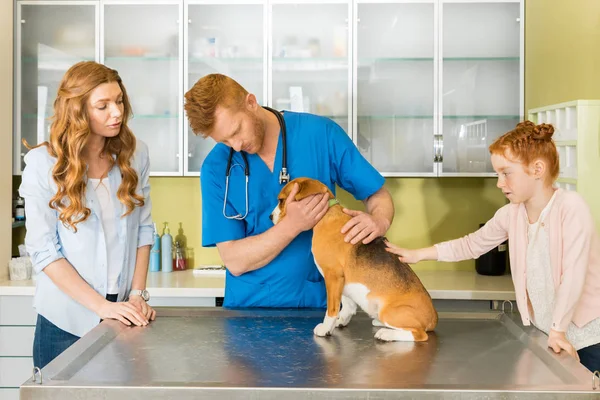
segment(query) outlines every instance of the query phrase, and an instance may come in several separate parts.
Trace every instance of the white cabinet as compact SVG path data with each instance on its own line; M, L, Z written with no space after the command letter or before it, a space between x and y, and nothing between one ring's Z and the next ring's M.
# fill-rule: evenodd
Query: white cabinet
M434 136L438 129L436 116L438 112L437 101L438 60L437 19L438 6L436 1L420 2L360 2L356 6L357 17L355 23L356 38L354 46L355 83L355 142L363 155L380 171L387 175L407 175L432 176L436 173L434 159Z
M182 13L183 5L178 1L165 0L158 3L110 1L104 1L101 10L101 50L100 59L102 63L118 71L124 83L132 106L133 116L128 125L136 137L148 144L152 174L157 175L181 175L183 171L183 143L181 129L183 118L183 100L182 93L183 71L183 60L181 56L183 45Z
M440 32L440 94L439 98L440 154L439 173L444 176L463 175L485 175L493 172L488 147L498 137L515 127L523 116L522 63L522 7L519 1L480 2L480 1L441 1L440 6L441 27Z
M33 296L8 296L0 295L0 399L18 399L18 389L21 384L31 377L33 368L32 347L37 315L32 305Z
M15 62L14 153L13 161L15 174L19 173L24 166L23 157L28 150L22 143L23 138L30 145L35 145L49 139L50 118L53 114L53 102L62 77L72 64L85 60L98 60L97 27L98 3L94 1L60 2L17 2L15 25L16 29Z
M267 60L265 27L266 15L266 6L258 2L249 2L234 4L223 2L216 4L209 4L202 2L190 1L185 8L186 15L185 34L185 76L184 90L188 90L203 76L213 73L222 73L234 79L247 90L256 96L259 104L266 104L267 94L266 82ZM212 139L194 135L186 119L184 123L185 151L185 163L184 170L186 175L199 175L202 162L215 143Z
M330 117L349 134L363 155L386 176L486 176L492 174L487 147L496 137L513 128L523 115L523 3L519 0L299 0L163 0L159 1L115 0L61 2L51 0L44 2L17 1L17 32L15 132L15 174L21 173L23 148L19 143L22 136L33 145L46 138L58 81L70 65L82 59L98 60L120 72L130 96L134 115L129 124L135 135L150 146L151 174L164 176L199 175L202 163L215 141L193 135L183 111L183 95L201 77L212 72L229 75L257 97L259 103L279 109L304 111ZM53 19L41 18L52 9Z

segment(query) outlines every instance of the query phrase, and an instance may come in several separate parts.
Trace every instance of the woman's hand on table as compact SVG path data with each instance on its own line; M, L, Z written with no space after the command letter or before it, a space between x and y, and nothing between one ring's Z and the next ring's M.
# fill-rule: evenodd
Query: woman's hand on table
M156 311L150 306L146 302L140 295L134 295L129 297L128 303L129 303L139 310L144 317L145 317L146 321L154 320L156 316Z
M124 324L129 326L133 324L137 326L144 326L148 324L148 320L139 309L129 302L113 302L106 300L99 309L97 313L101 319L114 319L118 320Z

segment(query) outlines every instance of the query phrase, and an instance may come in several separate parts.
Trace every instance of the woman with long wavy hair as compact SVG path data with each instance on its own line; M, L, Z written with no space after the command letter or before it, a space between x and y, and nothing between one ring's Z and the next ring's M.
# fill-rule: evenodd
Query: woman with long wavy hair
M25 243L37 275L37 281L34 305L38 314L33 349L35 366L42 368L95 326L103 319L116 319L127 325L146 325L155 318L155 312L147 303L146 279L152 234L151 203L149 196L149 159L147 146L136 138L126 124L131 115L131 107L123 82L116 71L96 62L81 62L72 66L63 77L55 100L49 140L33 148L26 154L20 194L25 200L27 218Z

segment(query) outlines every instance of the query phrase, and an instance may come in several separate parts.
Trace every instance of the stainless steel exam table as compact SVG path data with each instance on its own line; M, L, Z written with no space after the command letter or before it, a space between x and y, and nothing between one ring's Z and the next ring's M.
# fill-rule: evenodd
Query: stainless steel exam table
M320 338L313 335L313 327L323 319L323 310L230 310L219 308L158 308L158 318L146 327L127 327L114 320L105 321L21 386L21 399L145 399L414 399L423 398L464 399L600 399L600 389L594 390L600 383L587 369L565 354L557 355L546 347L546 337L534 328L522 326L518 314L499 312L440 313L439 325L426 343L385 343L373 338L376 329L364 313L359 313L346 328L335 330L332 337Z

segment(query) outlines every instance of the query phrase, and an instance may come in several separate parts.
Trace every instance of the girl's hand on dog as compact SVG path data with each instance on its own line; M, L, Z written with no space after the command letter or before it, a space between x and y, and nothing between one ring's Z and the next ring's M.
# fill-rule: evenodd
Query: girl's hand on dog
M396 246L388 241L386 240L385 242L387 246L386 250L391 253L399 256L399 261L409 264L415 264L421 261L426 260L437 260L438 256L437 253L437 249L433 246L428 248L414 249L407 249Z

